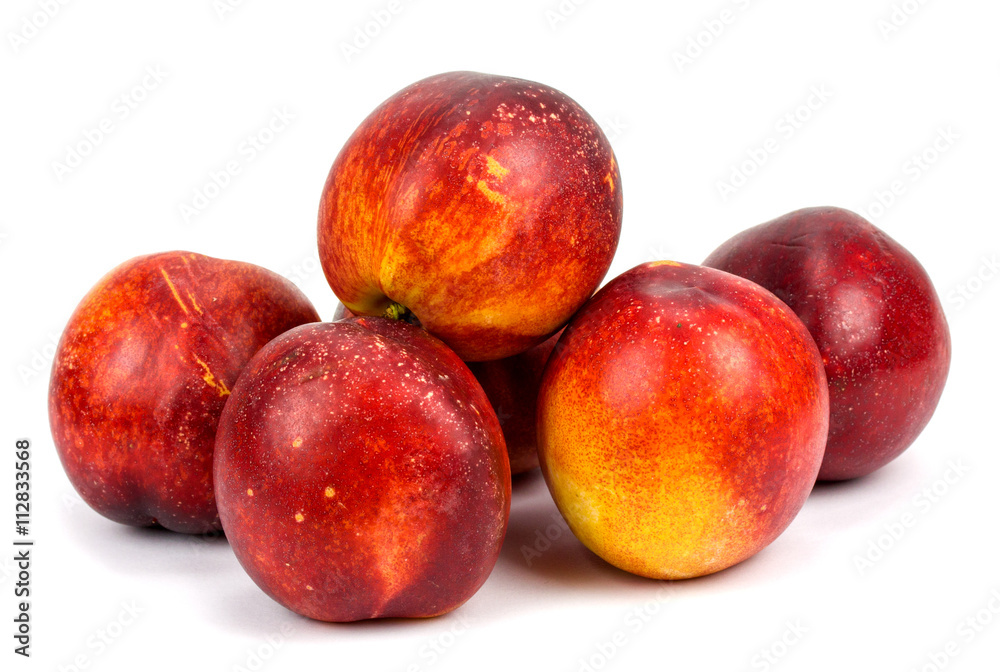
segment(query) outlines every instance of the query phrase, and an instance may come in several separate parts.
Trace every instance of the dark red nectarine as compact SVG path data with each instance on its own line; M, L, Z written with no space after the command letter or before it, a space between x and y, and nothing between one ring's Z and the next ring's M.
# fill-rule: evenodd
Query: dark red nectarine
M860 216L837 207L802 209L738 234L709 255L704 264L750 279L773 292L799 315L815 340L823 357L830 388L830 432L819 479L842 480L865 475L887 464L909 447L928 423L942 394L950 362L950 336L941 303L924 268L904 247Z

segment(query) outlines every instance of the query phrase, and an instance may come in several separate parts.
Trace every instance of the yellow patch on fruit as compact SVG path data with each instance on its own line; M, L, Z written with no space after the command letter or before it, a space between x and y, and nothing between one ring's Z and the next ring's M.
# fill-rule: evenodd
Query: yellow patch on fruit
M479 180L476 184L476 188L493 203L500 206L505 206L507 203L507 197L491 189L484 180Z
M231 393L223 380L217 379L211 371L207 363L200 359L197 355L193 355L197 363L203 368L204 372L202 378L209 386L216 389L220 397L230 395Z
M714 421L700 422L690 415L681 422L666 405L645 412L655 414L655 421L635 422L593 397L574 409L574 403L550 403L542 411L546 417L541 443L546 452L547 476L556 501L574 534L590 549L615 566L640 575L661 579L678 579L704 575L732 565L745 555L746 541L756 535L757 525L749 505L737 503L739 498L727 474L716 462L719 449L712 441L720 432ZM579 387L556 384L548 396L549 400L585 399Z
M511 171L502 165L491 155L486 155L486 163L487 171L490 175L502 180Z
M160 271L175 299L178 304L182 309L185 314L189 314L188 308L181 297L175 286L171 280L165 269L164 270L161 266Z
M203 314L203 311L198 304L196 299L192 292L188 291L187 295L192 304L193 307L198 314Z

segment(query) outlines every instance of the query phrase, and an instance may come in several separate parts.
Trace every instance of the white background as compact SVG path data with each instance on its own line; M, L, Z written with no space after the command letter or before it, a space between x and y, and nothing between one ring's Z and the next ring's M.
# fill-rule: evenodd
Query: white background
M348 59L343 50L389 0L347 3L246 0L222 15L213 0L156 3L103 0L68 2L47 19L33 0L5 0L0 16L0 136L0 270L3 290L2 441L9 456L0 462L0 541L7 550L13 538L13 447L20 436L33 440L33 658L13 655L14 577L9 549L0 563L2 669L147 670L428 670L587 669L654 670L934 670L930 659L953 641L948 670L993 670L1000 659L1000 615L988 611L992 592L1000 588L996 341L998 289L992 268L1000 248L996 211L1000 55L996 37L1000 6L987 0L909 1L890 33L893 0L689 2L400 0L390 22ZM625 196L624 231L610 277L654 257L699 262L732 233L804 206L837 205L863 212L920 258L938 287L951 324L954 352L950 377L937 415L908 453L870 478L816 489L795 522L773 545L740 566L703 579L667 585L631 576L604 564L553 523L554 507L538 474L516 481L508 541L490 580L465 606L443 618L341 625L310 622L272 602L243 573L226 542L127 528L101 518L78 499L59 465L48 430L45 391L54 343L77 302L103 273L134 255L175 248L254 262L292 277L328 318L336 305L316 262L314 229L319 195L331 162L353 129L381 100L421 77L458 68L512 75L551 84L572 96L606 127L620 162ZM232 159L242 171L188 222L179 211ZM266 126L276 108L295 119L250 161L240 144ZM53 167L107 118L114 127L68 175ZM726 199L718 187L770 138L773 153ZM990 622L971 640L958 625L977 614ZM896 539L883 535L907 513L916 521ZM957 136L937 158L931 149L941 130ZM880 543L883 555L862 571L857 560ZM889 207L872 207L898 179L900 188ZM794 133L784 116L811 102ZM122 119L122 94L141 101ZM542 555L527 563L522 550L537 543ZM935 160L918 169L911 158L926 151ZM728 25L711 24L726 9ZM690 46L691 63L675 60Z

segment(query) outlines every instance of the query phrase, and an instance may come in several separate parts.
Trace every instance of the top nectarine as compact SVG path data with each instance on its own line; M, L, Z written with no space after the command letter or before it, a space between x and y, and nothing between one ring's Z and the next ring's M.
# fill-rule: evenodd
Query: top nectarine
M599 285L610 265L619 237L622 212L621 178L611 146L595 120L568 96L550 87L525 80L467 72L452 72L422 80L393 95L366 118L336 157L323 190L318 223L319 252L324 272L337 297L356 315L409 315L455 350L466 361L495 360L522 352L556 332Z

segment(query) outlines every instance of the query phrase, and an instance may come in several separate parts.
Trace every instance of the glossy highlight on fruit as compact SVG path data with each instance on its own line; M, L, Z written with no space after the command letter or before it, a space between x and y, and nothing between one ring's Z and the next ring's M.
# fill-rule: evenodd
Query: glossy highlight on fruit
M916 258L887 234L853 212L832 207L802 209L745 231L725 242L706 259L705 264L749 279L772 291L801 317L822 353L830 388L831 422L825 458L818 477L822 480L843 480L866 475L889 463L909 447L929 422L943 391L950 363L950 335L944 312L931 280Z
M712 269L673 262L653 262L633 268L604 286L569 323L550 359L542 381L538 411L540 463L550 491L574 534L589 548L610 563L629 572L658 579L688 578L719 571L750 557L772 542L790 524L811 491L822 457L828 425L828 396L821 358L804 325L777 297L749 281Z
M464 363L440 341L415 326L385 318L357 317L300 327L273 340L255 356L241 376L220 421L215 458L215 476L219 508L228 540L247 573L268 595L295 612L319 620L340 622L383 617L428 617L450 612L470 598L488 577L498 557L507 526L511 493L510 470L500 426L483 392Z
M55 446L68 477L85 502L112 521L135 526L158 525L177 532L202 533L220 529L212 481L212 459L217 422L242 367L259 348L284 331L319 318L309 301L289 280L253 264L212 258L188 252L169 252L132 258L106 274L79 304L68 323L56 350L49 389L49 417Z
M444 341L466 361L488 361L514 355L542 342L558 330L595 290L607 272L618 243L622 214L621 178L611 146L595 120L567 95L542 84L513 78L468 72L452 72L424 79L393 95L366 118L336 157L323 190L318 221L318 243L323 270L336 295L353 313L361 315L412 314L424 328Z

